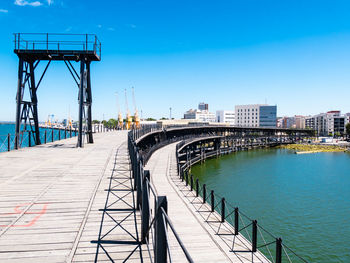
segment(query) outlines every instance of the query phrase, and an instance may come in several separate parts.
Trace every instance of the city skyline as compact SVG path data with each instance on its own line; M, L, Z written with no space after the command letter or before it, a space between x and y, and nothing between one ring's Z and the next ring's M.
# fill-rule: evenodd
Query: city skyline
M138 110L143 112L143 117L168 117L170 106L174 118L181 118L186 110L193 108L201 101L207 102L212 110L233 110L235 105L265 103L278 106L277 116L312 115L333 110L349 112L348 104L350 77L350 53L348 49L350 42L350 22L347 17L350 6L346 1L336 1L331 5L324 1L309 1L300 8L301 2L281 3L277 1L266 3L238 1L233 4L230 0L215 4L204 0L200 5L182 0L175 3L164 3L159 1L126 3L118 1L109 1L96 5L95 1L24 1L6 1L0 5L0 21L3 25L0 46L1 72L0 89L3 97L0 115L1 121L14 121L18 60L13 51L13 32L96 33L102 43L102 61L92 64L93 119L117 118L115 91L119 92L121 108L125 116L124 89L128 89L129 110L133 112L131 87L134 86ZM54 63L49 69L38 91L39 120L44 122L50 113L60 119L67 118L69 109L72 118L76 119L78 107L76 87L63 63Z

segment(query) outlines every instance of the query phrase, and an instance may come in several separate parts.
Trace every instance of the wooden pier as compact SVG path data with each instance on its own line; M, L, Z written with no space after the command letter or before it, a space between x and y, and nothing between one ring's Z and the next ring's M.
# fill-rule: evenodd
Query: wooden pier
M94 135L95 144L86 144L84 148L76 148L76 139L72 138L30 148L26 148L0 154L1 179L0 206L0 262L153 262L153 251L140 242L141 218L135 204L135 194L127 145L127 131L116 131ZM259 252L249 253L249 242L242 236L234 242L235 247L240 249L233 250L230 244L232 236L225 236L232 228L228 223L219 223L218 214L209 212L209 207L191 192L177 176L176 151L175 144L171 144L156 151L151 157L145 169L150 170L151 181L159 195L167 195L168 205L168 215L185 246L195 262L253 262L270 262ZM172 256L172 262L187 262L174 236L169 236L169 240Z

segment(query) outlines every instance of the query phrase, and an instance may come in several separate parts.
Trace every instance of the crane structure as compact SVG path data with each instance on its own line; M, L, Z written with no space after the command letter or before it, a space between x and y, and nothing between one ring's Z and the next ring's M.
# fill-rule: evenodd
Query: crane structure
M131 128L132 124L132 116L131 118L128 106L127 93L125 88L125 97L126 113L126 118L125 129L129 130Z
M118 120L117 128L119 129L123 129L123 117L121 112L120 107L118 96L118 92L116 92L116 100L118 111L118 115L117 122Z
M135 128L140 128L140 119L139 117L137 108L136 103L134 91L134 87L132 87L132 95L134 107L134 120Z

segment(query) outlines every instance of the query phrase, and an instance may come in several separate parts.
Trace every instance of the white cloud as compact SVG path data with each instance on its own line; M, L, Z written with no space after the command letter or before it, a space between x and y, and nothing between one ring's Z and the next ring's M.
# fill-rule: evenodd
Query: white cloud
M48 5L51 6L49 5L53 4L54 1L52 0L47 0Z
M0 13L8 13L8 10L2 9L0 9Z
M33 1L19 0L15 0L14 4L20 6L24 6L28 5L33 6L35 7L43 5L42 4L42 3L38 1Z
M108 31L115 31L115 28L111 27L107 28Z

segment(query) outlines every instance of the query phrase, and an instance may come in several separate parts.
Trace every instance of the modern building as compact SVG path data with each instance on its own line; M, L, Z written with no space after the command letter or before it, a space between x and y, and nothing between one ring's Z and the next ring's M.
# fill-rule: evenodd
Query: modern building
M215 114L208 111L204 111L196 109L195 110L191 109L184 113L184 119L190 119L197 120L205 122L214 122L216 121L216 117Z
M296 126L295 121L295 117L281 117L277 118L277 127L282 128L295 128Z
M217 110L216 113L216 122L229 124L230 125L235 125L235 113L234 111L224 110Z
M321 113L312 117L306 119L306 127L317 131L318 136L328 136L341 135L345 134L345 128L347 117L346 115L342 116L340 111L330 111L326 113Z
M272 106L264 104L253 104L249 105L235 105L235 111L236 125L246 127L276 127L277 123L277 106Z
M201 102L200 104L199 102L198 108L199 110L204 111L208 111L209 109L209 107L207 103Z
M191 109L184 113L184 119L188 119L200 121L205 122L214 122L216 121L216 117L214 113L209 112L209 109L208 104L207 104L203 102L198 104L198 109Z
M306 127L306 119L307 117L300 115L295 115L295 128L300 129L305 129Z

